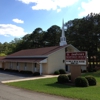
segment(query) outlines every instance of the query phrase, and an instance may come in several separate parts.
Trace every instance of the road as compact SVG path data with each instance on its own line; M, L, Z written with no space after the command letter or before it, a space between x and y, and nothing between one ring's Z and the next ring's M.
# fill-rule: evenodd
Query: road
M74 99L69 99L58 96L51 95L42 93L33 92L26 90L22 89L14 88L13 87L2 84L0 84L0 100L72 100Z
M72 100L74 99L70 99L58 96L51 95L47 94L34 92L27 90L16 88L10 86L0 83L0 100ZM0 81L5 81L9 80L18 79L29 78L33 76L31 75L23 74L16 72L2 71L4 70L1 71L0 69Z
M25 74L17 72L12 72L4 70L0 70L0 81L14 80L18 79L31 78L33 76L30 74Z

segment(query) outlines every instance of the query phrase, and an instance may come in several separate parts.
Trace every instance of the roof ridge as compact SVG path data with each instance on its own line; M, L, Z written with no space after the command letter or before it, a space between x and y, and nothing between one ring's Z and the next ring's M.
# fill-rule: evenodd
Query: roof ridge
M57 46L57 47L48 52L47 52L42 55L47 54L50 52L52 53L53 51L57 49L58 51L58 48L61 48L61 46Z
M50 47L45 47L39 48L27 49L23 49L26 50L30 50L37 49L48 48L57 47L59 46L52 46Z

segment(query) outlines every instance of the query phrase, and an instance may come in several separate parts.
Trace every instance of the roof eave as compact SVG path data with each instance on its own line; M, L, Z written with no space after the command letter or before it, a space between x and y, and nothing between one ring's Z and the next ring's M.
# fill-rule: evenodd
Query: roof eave
M5 58L47 58L47 55L43 56L44 55L40 55L38 56L8 56Z

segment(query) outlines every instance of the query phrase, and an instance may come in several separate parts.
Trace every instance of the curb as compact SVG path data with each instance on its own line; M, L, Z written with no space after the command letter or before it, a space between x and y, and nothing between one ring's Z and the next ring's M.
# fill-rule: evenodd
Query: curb
M23 81L34 80L38 79L51 78L59 76L57 75L49 76L48 74L47 76L37 77L31 78L27 78L23 79L13 80L1 81L1 83L7 83L16 82Z

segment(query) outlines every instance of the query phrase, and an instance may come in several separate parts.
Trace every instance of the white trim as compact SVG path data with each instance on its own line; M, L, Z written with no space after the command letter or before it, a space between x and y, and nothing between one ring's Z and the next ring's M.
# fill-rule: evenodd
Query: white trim
M47 63L47 59L45 59L39 62L40 63Z
M40 63L40 75L42 75L42 63Z

